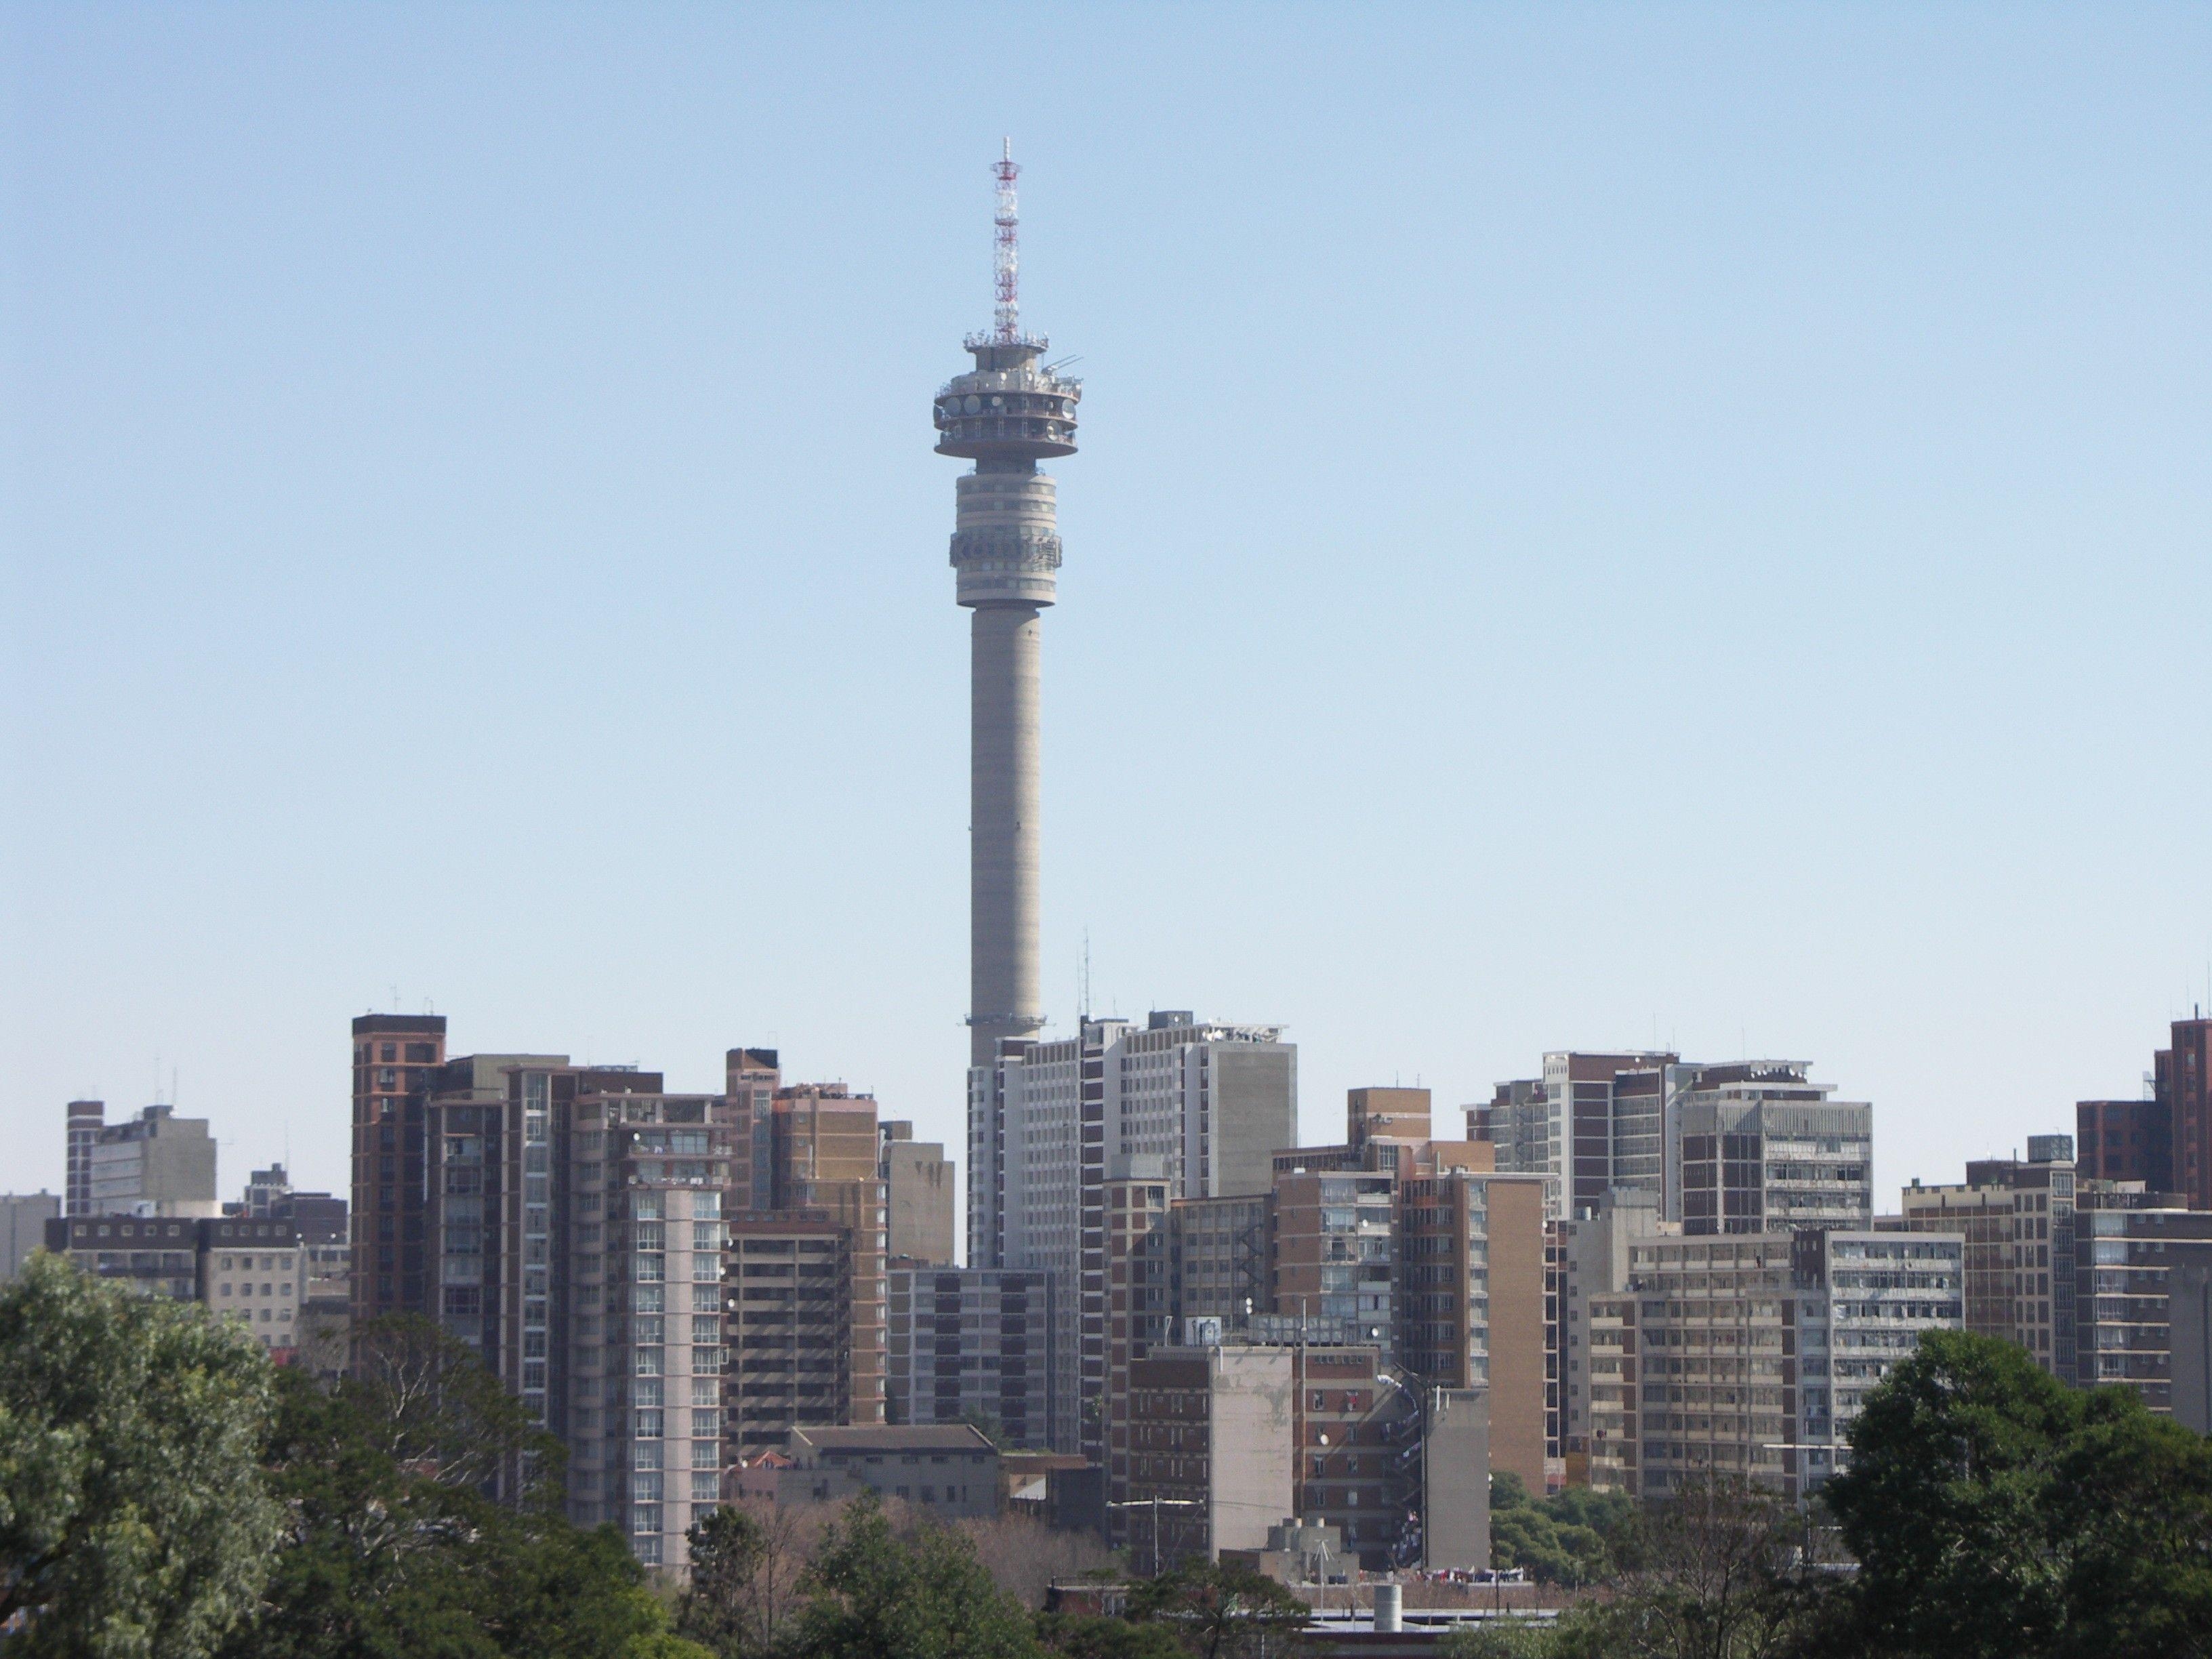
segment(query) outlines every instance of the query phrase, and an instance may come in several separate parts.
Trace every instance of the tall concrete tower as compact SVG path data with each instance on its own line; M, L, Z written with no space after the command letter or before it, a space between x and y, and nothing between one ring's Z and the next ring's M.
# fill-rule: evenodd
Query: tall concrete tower
M1016 177L1009 144L996 173L996 307L994 328L963 341L975 365L940 388L934 406L938 453L974 459L975 469L957 480L957 518L950 549L959 605L971 610L971 1064L988 1066L1001 1038L1033 1036L1044 1024L1040 988L1040 611L1054 602L1060 555L1054 480L1036 470L1039 459L1073 454L1079 383L1041 362L1048 340L1023 333L1018 323Z

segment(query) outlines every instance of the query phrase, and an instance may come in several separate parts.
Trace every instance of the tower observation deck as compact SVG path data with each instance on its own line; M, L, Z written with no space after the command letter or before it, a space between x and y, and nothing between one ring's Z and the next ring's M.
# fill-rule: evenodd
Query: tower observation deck
M1021 332L1018 314L1014 181L1018 171L1009 149L997 165L997 309L993 330L965 339L975 366L940 387L933 406L937 453L973 459L975 470L956 480L957 517L950 547L958 604L971 611L971 1065L989 1065L1002 1038L1033 1036L1044 1024L1040 988L1040 611L1054 603L1060 556L1054 479L1036 469L1039 459L1073 454L1079 383L1041 362L1048 343Z

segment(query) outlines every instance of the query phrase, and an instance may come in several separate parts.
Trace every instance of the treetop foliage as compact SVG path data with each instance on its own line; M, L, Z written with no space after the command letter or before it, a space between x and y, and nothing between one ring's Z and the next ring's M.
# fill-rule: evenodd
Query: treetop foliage
M82 1274L60 1257L40 1252L0 1294L0 1620L23 1613L28 1629L6 1644L11 1659L82 1655L84 1659L201 1659L255 1601L284 1518L262 1478L258 1459L272 1413L272 1370L258 1345L196 1306L149 1297Z

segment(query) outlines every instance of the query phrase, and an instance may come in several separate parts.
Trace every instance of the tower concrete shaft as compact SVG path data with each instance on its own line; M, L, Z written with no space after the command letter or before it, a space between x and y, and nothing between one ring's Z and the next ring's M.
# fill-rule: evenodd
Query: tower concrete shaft
M1060 556L1054 481L1036 468L1039 459L1073 453L1079 383L1039 362L1048 342L1019 332L1011 295L1013 163L1000 163L1000 307L993 331L966 339L975 366L941 387L933 410L939 453L973 459L976 469L957 481L957 518L951 546L958 604L971 610L971 1064L989 1066L1003 1039L1032 1037L1043 1025L1039 968L1041 842L1040 779L1041 610L1054 604Z
M988 1066L1003 1039L1032 1037L1043 1025L1039 968L1041 842L1040 777L1041 611L1054 603L1060 555L1054 482L1036 468L1038 458L1073 453L1078 383L1038 364L1045 341L970 338L977 368L947 384L937 401L938 452L975 458L976 469L957 481L957 517L951 550L959 605L971 609L971 1063Z
M1032 1036L1043 1023L1040 1001L1040 612L1034 605L984 605L973 609L971 623L971 1064L988 1064L1000 1038Z

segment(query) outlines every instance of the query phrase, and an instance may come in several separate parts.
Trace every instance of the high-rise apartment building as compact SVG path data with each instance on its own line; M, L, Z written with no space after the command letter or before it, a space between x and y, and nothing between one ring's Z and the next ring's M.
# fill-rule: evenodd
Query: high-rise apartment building
M1397 1364L1425 1388L1483 1391L1486 1397L1489 1467L1515 1472L1533 1492L1542 1493L1547 1484L1544 1304L1545 1182L1542 1176L1447 1170L1413 1176L1399 1191L1400 1277Z
M385 1315L425 1310L424 1242L427 1208L424 1125L425 1103L431 1072L445 1060L445 1017L370 1014L353 1019L351 1224L353 1255L350 1291L355 1326Z
M2124 1207L2127 1195L2083 1191L2075 1230L2076 1382L2080 1386L2122 1385L2134 1389L2151 1410L2166 1415L2175 1410L2174 1297L2185 1283L2183 1269L2212 1270L2212 1213L2195 1209ZM2191 1368L2200 1377L2206 1369L2200 1352L2189 1357ZM2202 1337L2206 1328L2203 1319L2189 1316L2187 1327Z
M1753 1480L1798 1500L1844 1466L1850 1428L1870 1389L1915 1347L1924 1330L1961 1327L1965 1242L1960 1236L1809 1229L1793 1235L1775 1232L1655 1237L1631 1243L1626 1290L1589 1298L1589 1483L1641 1498L1665 1496L1694 1478L1712 1475Z
M1223 1548L1263 1548L1271 1527L1296 1514L1297 1351L1282 1346L1211 1345L1157 1349L1130 1366L1127 1499L1112 1513L1116 1533L1141 1572L1154 1573L1191 1554L1213 1559Z
M730 1352L726 1399L727 1454L732 1461L747 1461L782 1446L794 1426L842 1425L854 1420L851 1358L854 1273L851 1231L820 1210L741 1212L730 1224L727 1262Z
M1562 1480L1568 1486L1588 1486L1592 1388L1590 1312L1593 1298L1620 1293L1627 1287L1630 1245L1680 1229L1662 1220L1658 1192L1641 1188L1608 1193L1591 1212L1553 1226L1560 1237L1560 1268L1556 1291L1556 1333L1547 1344L1554 1365L1547 1385L1547 1455L1559 1458ZM1617 1367L1608 1374L1617 1382Z
M1834 1085L1810 1082L1806 1062L1768 1060L1669 1066L1665 1110L1667 1215L1691 1236L1796 1230L1810 1227L1865 1228L1872 1219L1871 1107L1829 1098Z
M2027 1159L1971 1160L1963 1185L1923 1186L1917 1181L1902 1192L1901 1214L1875 1223L1881 1230L1954 1233L1964 1238L1964 1328L2024 1347L2042 1368L2069 1382L2075 1376L2075 1176L2071 1136L2029 1136Z
M1153 1012L1141 1028L1129 1021L1085 1019L1077 1036L1061 1041L1004 1044L994 1065L971 1073L969 1264L1058 1273L1055 1380L1066 1407L1054 1417L1076 1430L1076 1440L1056 1449L1102 1457L1103 1420L1097 1404L1104 1388L1106 1269L1103 1203L1109 1171L1130 1170L1137 1160L1155 1160L1175 1197L1256 1195L1268 1190L1273 1150L1296 1141L1296 1051L1276 1027L1209 1024L1174 1010Z
M951 1266L954 1261L957 1194L952 1165L941 1144L915 1141L911 1122L883 1122L879 1175L884 1184L887 1216L886 1254L890 1261L918 1266Z
M562 1138L557 1133L556 1073L510 1073L510 1104L520 1107L524 1201L501 1206L510 1241L520 1243L524 1317L501 1346L506 1365L518 1367L524 1400L543 1386L551 1422L564 1422L571 1455L570 1508L579 1525L611 1520L629 1535L634 1554L646 1565L683 1565L686 1528L720 1502L724 1445L726 1208L736 1139L730 1103L723 1095L686 1095L614 1085L606 1073L580 1075ZM550 1255L567 1255L568 1284L544 1309L547 1329L535 1330L530 1292L538 1287L532 1164L540 1134L565 1142L570 1216L565 1231L552 1216ZM566 1348L566 1376L538 1358Z
M1595 1205L1608 1189L1661 1189L1663 1175L1662 1124L1666 1069L1677 1060L1672 1053L1557 1051L1545 1054L1541 1078L1500 1082L1489 1105L1468 1108L1468 1139L1492 1143L1500 1172L1543 1175L1552 1184L1547 1213L1564 1217Z
M429 1281L407 1305L438 1321L466 1344L556 1433L562 1426L551 1375L565 1371L565 1354L550 1353L555 1304L568 1293L566 1239L571 1206L556 1203L555 1187L568 1141L568 1110L579 1095L597 1087L602 1074L572 1067L558 1054L479 1054L453 1059L424 1069L416 1093L402 1109L416 1120L416 1135L402 1162L418 1165L421 1195L402 1194L402 1260L416 1263L402 1286L422 1276ZM659 1076L625 1070L604 1074L614 1085L656 1090ZM521 1363L524 1346L533 1349L526 1376ZM404 1215L405 1206L419 1202L420 1215Z
M2171 1127L2170 1176L2172 1189L2183 1194L2191 1209L2212 1210L2212 1021L2200 1016L2172 1023L2170 1046L2154 1055L2154 1088Z
M1273 1204L1272 1312L1352 1330L1381 1352L1386 1362L1393 1361L1399 1329L1399 1176L1395 1168L1387 1170L1285 1174L1276 1176Z
M65 1213L71 1217L93 1214L92 1149L99 1131L105 1124L105 1106L103 1101L86 1099L69 1102L66 1108L66 1132Z
M872 1096L852 1093L843 1084L807 1084L781 1086L773 1099L774 1191L776 1210L823 1212L847 1230L851 1306L848 1316L849 1424L880 1424L884 1420L884 1275L887 1238L885 1183L879 1173L881 1140L877 1103Z

